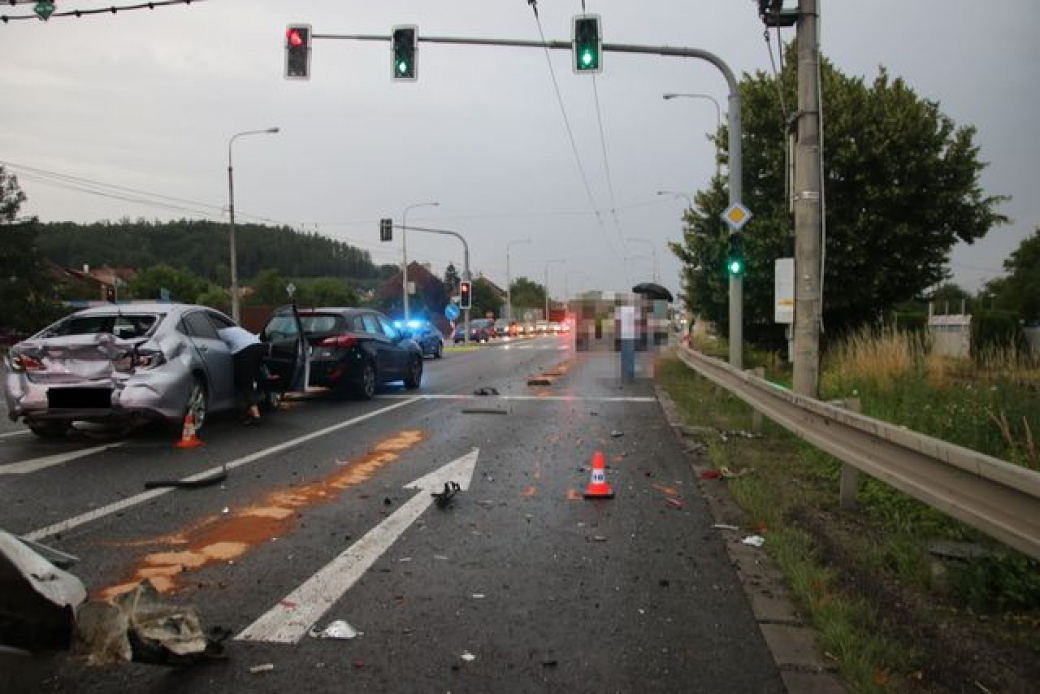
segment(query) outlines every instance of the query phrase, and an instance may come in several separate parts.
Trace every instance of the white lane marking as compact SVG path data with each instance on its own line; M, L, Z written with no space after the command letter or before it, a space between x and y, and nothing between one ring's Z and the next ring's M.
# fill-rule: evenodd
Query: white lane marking
M456 481L462 490L468 490L480 450L475 448L469 453L406 485L405 489L418 489L418 493L349 548L335 558L235 637L239 640L258 641L290 644L297 643L326 612L343 596L433 502L430 492L443 490L446 482Z
M487 400L545 401L580 402L617 402L648 403L657 402L656 397L646 396L606 397L592 397L561 395L553 396L515 395L479 396L471 394L427 394L419 396L412 396L388 394L377 396L377 399L385 399L390 400L417 397L424 400L472 400L476 399Z
M9 474L26 474L57 465L63 464L70 461L124 445L126 440L105 445L37 458L4 465L0 465L0 475Z
M29 434L31 430L25 429L23 430L17 431L0 434L0 439L2 439Z
M351 426L421 400L421 398L415 397L296 438L184 478L182 481L189 482L205 478L218 473L225 469L230 470L253 462L311 440ZM55 535L142 503L172 491L174 487L166 487L147 491L97 509L25 534L28 539L36 541Z

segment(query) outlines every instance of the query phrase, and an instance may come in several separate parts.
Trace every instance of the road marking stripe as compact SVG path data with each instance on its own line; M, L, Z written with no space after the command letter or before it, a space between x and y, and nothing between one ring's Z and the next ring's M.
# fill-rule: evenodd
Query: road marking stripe
M4 465L0 465L0 475L9 474L26 474L67 462L124 445L127 441L123 441L110 444L32 459Z
M0 439L10 438L12 437L24 435L31 432L27 429L23 430L0 434Z
M354 425L421 400L418 396L296 438L184 478L182 481L190 482L205 478L225 470L230 470L256 461L314 439ZM33 531L24 535L28 539L36 541L59 534L93 521L145 502L175 490L174 486L147 491L66 520Z
M425 400L463 400L482 399L486 400L547 401L578 402L613 402L652 403L657 401L655 397L649 396L608 397L592 397L561 395L551 396L519 395L478 396L471 394L426 394L418 396L388 394L377 396L377 399L393 400L414 397Z
M260 641L292 644L298 642L311 628L368 570L394 543L434 502L431 492L447 488L448 480L455 481L462 491L468 491L480 449L473 451L406 485L404 489L418 489L419 492L350 547L332 560L234 638L238 640Z

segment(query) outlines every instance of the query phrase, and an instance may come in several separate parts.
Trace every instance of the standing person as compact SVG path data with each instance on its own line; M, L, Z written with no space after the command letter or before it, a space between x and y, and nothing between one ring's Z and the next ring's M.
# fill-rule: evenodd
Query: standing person
M237 325L218 330L218 335L228 346L233 356L235 389L247 406L245 425L255 424L260 418L259 407L260 397L256 386L261 374L263 347L258 337Z

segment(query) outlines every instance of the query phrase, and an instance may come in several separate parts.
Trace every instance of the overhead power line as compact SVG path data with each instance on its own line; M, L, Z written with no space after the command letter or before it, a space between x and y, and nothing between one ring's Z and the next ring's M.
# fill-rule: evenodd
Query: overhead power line
M159 7L183 4L187 5L206 1L204 0L158 0L160 1L142 3L134 5L116 6L111 6L103 8L79 9L52 13L49 18L62 17L74 17L78 18L89 15L104 14L115 14L128 11L146 9L150 10ZM34 14L26 15L0 15L0 20L5 24L12 20L19 20L42 19L38 15ZM19 4L31 4L36 0L24 0L20 3L16 0L8 0L9 4L13 6Z

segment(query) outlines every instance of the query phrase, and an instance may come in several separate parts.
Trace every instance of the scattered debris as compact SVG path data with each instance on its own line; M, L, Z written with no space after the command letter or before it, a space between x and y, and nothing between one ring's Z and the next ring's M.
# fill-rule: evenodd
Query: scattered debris
M195 664L201 661L225 657L222 642L232 632L216 627L207 635L203 630L195 607L175 605L163 601L150 581L145 579L132 590L117 596L111 604L93 602L85 604L78 612L73 649L74 654L86 656L88 664L98 665L129 660L146 663L176 666Z
M667 502L678 509L682 509L684 506L683 500L673 497L668 497Z
M619 438L623 436L624 436L623 432L615 430L614 430L612 431L611 432L611 437L614 438Z
M508 410L501 408L462 408L462 414L484 414L505 415L509 414Z
M605 542L607 541L607 537L599 535L595 535L591 538L593 542Z
M335 620L326 626L324 630L320 630L315 626L309 631L309 635L314 638L333 639L348 640L353 639L363 634L344 620Z
M482 387L474 391L474 395L483 396L495 396L499 395L499 391L493 387Z
M55 549L20 536L15 536L19 541L33 551L55 566L61 569L68 569L79 562L79 558L75 556Z
M57 567L14 535L0 530L0 642L11 647L34 651L68 647L72 635L75 609L86 599L86 589L79 579Z
M461 655L461 659L467 662L471 662L475 660L476 656L468 651L464 651Z
M487 596L486 595L482 593L475 593L471 595L473 599L483 599Z
M744 544L756 547L762 547L765 542L765 538L759 535L751 535L742 539L741 542Z
M151 489L167 487L172 487L186 489L193 489L206 487L226 481L228 477L227 469L225 465L221 471L207 477L199 479L169 480L163 480L147 481L143 484L145 489Z
M722 478L722 473L717 470L707 470L700 473L701 479L710 480L716 480Z
M273 663L267 663L259 665L253 666L248 669L250 673L254 674L273 671L274 667Z
M530 377L527 381L527 386L552 386L552 381L548 378L539 376Z
M453 481L445 483L443 491L431 493L438 508L444 509L450 506L454 497L461 489L460 485L456 482Z
M728 467L721 467L718 472L719 472L723 478L730 479L737 478L752 474L754 472L754 468L746 468L734 471L729 469Z
M716 529L736 531L740 529L737 526L728 524L716 523L712 527Z

